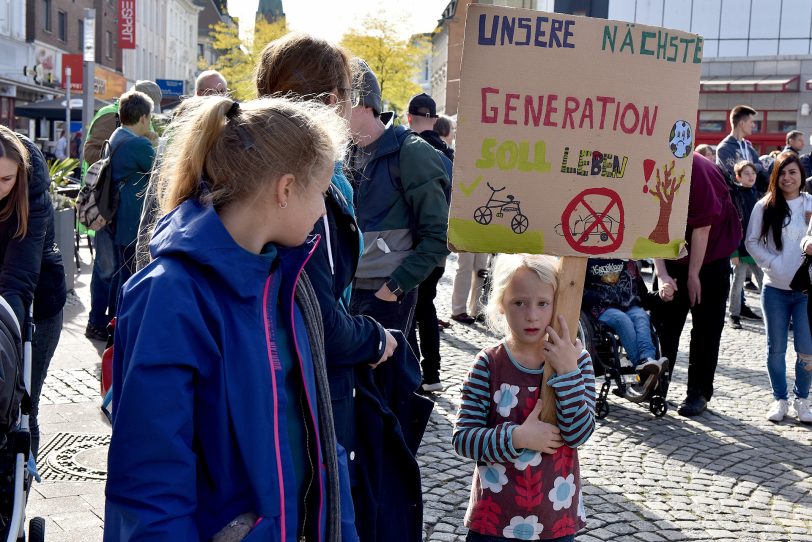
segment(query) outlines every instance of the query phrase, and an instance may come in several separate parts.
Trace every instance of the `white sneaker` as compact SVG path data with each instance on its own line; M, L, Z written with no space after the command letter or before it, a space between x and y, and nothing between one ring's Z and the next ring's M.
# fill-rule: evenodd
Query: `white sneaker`
M443 391L444 387L441 382L436 382L434 383L426 383L422 384L422 389L426 392L439 392Z
M649 358L644 362L640 364L636 367L636 371L642 373L649 373L653 374L657 376L662 372L664 366L667 361L667 357L662 357L658 359Z
M774 422L781 422L788 413L788 400L775 400L767 414L767 420ZM809 408L807 405L807 413L809 413Z
M804 399L796 398L793 403L793 407L799 420L800 421L805 424L812 424L812 411L810 408L808 399Z

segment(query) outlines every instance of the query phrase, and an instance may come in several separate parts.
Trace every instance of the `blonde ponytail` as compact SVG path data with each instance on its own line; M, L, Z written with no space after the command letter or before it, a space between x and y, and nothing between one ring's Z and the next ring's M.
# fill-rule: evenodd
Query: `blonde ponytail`
M333 163L343 157L349 134L347 122L335 113L334 109L314 101L300 101L283 98L264 98L240 104L228 98L215 96L189 98L182 104L183 110L172 122L167 132L167 146L159 169L158 196L163 213L168 213L188 199L197 198L203 203L219 208L231 202L255 196L264 184L288 173L293 174L300 188L306 188L317 173L333 167ZM205 191L200 188L204 181L206 186Z
M175 124L169 129L170 147L161 165L159 180L159 199L163 213L167 213L185 201L199 193L207 155L221 136L227 121L226 114L234 102L231 98L211 96L188 104L183 114L185 121Z

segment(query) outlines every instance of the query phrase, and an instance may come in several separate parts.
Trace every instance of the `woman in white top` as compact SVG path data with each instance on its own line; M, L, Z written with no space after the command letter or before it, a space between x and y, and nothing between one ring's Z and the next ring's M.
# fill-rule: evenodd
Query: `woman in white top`
M786 351L790 321L793 321L794 345L796 353L794 397L793 407L800 421L808 424L812 423L812 415L808 400L812 373L805 370L805 361L812 358L812 339L807 312L807 295L790 289L789 284L803 259L799 246L807 228L807 213L812 211L812 196L803 192L806 177L796 153L784 151L775 161L767 193L754 207L747 232L746 247L764 273L764 284L761 301L767 335L767 368L775 401L767 414L769 421L780 422L786 416L788 409L788 393L786 377Z

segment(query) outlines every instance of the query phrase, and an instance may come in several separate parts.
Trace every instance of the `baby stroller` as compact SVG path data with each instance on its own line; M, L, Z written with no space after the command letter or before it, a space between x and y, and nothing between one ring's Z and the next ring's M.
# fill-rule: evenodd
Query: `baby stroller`
M648 402L650 412L658 418L664 416L668 409L666 395L670 378L669 364L665 364L652 388L648 391L634 367L622 363L621 353L623 349L619 338L612 328L597 321L592 315L582 311L579 323L579 338L592 357L596 377L603 376L604 380L596 399L595 414L598 419L604 419L609 413L608 395L614 381L615 385L613 393L634 403ZM653 322L651 329L653 342L659 358L660 354L659 340Z
M21 330L15 314L8 303L0 296L0 395L0 471L0 542L25 541L25 507L33 476L29 466L31 455L31 437L28 417L30 402L28 393L30 389L32 354L32 341L34 329L33 316L31 310ZM44 540L45 522L40 516L30 520L28 538L29 542L40 542Z

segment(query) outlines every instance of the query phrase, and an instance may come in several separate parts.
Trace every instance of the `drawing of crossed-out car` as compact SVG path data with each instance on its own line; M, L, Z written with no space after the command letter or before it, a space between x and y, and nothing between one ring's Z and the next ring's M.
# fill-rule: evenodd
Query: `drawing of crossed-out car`
M612 216L606 215L601 218L602 223L592 228L584 241L597 235L601 242L609 241L609 233L615 238L620 227L620 222ZM580 240L585 231L589 230L595 222L597 217L591 214L585 217L579 216L573 225L571 232L572 239ZM555 227L556 234L563 236L563 229L562 224L558 223Z

